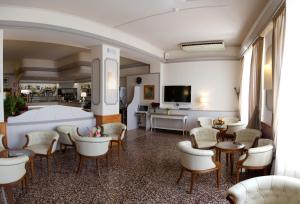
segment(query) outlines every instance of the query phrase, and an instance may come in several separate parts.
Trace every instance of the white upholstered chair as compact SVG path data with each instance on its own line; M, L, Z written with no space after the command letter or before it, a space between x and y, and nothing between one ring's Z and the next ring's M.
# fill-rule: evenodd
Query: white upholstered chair
M220 175L220 171L221 165L220 163L213 160L214 152L211 150L202 150L193 148L191 142L189 141L182 141L177 144L177 146L180 151L180 162L182 167L181 171L180 176L177 181L177 185L178 184L185 170L186 171L191 172L191 178L190 191L188 192L192 193L193 185L197 174L202 174L214 171L216 171L216 179L217 187L219 188Z
M245 145L245 149L248 149L255 146L256 140L258 140L261 136L262 135L261 131L256 129L251 129L248 128L240 130L236 132L235 133L235 141L241 143Z
M112 143L117 143L118 147L118 154L120 154L120 146L122 146L122 148L125 152L124 141L125 135L127 127L124 124L120 123L116 122L118 123L109 123L101 125L102 132L105 134L108 134L109 137L111 137L111 145L112 147Z
M198 117L197 121L199 122L200 127L211 128L212 128L213 122L212 118L202 117Z
M268 170L270 167L272 163L273 155L273 145L271 144L261 146L257 147L248 149L246 153L242 155L237 163L237 182L239 182L240 174L241 169L262 170L264 170L264 175L266 175Z
M300 180L295 178L284 176L262 176L253 178L240 182L228 189L227 194L227 200L229 200L231 204L296 204L300 203Z
M14 203L13 197L12 188L13 187L17 185L22 181L25 181L26 170L25 166L27 161L29 160L28 156L19 156L21 157L4 158L0 158L0 187L4 187L5 191L7 192L8 198L8 203Z
M2 134L0 134L0 152L6 149L7 149L5 138L6 137Z
M224 125L227 126L228 124L237 123L239 122L239 119L236 117L225 117L223 118L224 122Z
M240 122L236 122L238 123L231 123L227 124L227 127L226 134L231 135L232 135L236 132L238 131L246 128L246 125Z
M214 148L218 141L218 135L219 131L215 129L211 128L197 127L199 128L194 128L191 130L190 131L191 138L193 145L194 148L203 149L210 149Z
M71 125L60 125L62 126L58 126L56 129L60 136L59 138L60 146L61 151L66 150L67 147L75 147L75 139L73 139L77 136L82 136L79 133L79 128L75 126Z
M35 131L33 132L27 133L26 136L27 141L23 148L28 149L34 152L36 156L45 157L46 157L47 160L48 174L50 174L51 164L50 158L54 157L54 152L56 151L57 143L59 138L59 134L57 132L53 131Z
M99 170L99 166L98 161L101 157L106 155L106 163L107 161L107 153L109 149L109 145L111 140L111 137L75 137L75 140L76 150L79 155L80 160L78 165L77 174L81 171L84 160L89 158L91 159L95 159L97 168L98 174L100 177Z

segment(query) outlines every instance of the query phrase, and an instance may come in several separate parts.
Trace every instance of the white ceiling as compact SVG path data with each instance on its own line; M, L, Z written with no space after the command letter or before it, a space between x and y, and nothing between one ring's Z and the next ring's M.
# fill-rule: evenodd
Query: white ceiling
M269 0L129 0L50 0L0 0L0 4L42 8L66 13L78 16L116 28L146 41L164 50L168 50L177 49L177 45L182 42L206 40L225 40L226 45L240 45L247 32L268 1Z
M89 50L77 47L68 46L50 43L35 42L25 41L5 40L4 43L4 60L20 60L26 58L46 59L49 60L57 60L64 57L70 56L70 55Z
M87 49L78 47L59 44L52 43L38 42L28 41L8 40L4 40L4 61L19 61L25 58L37 59L56 60L75 54L81 52L88 52L91 50ZM120 65L127 67L138 65L142 65L143 63L129 58L121 57L120 61Z

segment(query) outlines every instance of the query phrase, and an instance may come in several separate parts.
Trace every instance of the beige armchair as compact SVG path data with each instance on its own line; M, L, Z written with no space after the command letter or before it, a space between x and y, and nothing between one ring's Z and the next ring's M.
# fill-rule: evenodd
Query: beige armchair
M84 160L89 158L91 159L95 159L98 173L98 176L100 176L99 171L99 166L98 161L102 156L106 155L106 163L108 159L107 154L109 148L110 140L111 142L111 137L75 137L75 140L76 150L79 155L80 160L78 165L77 174L81 171Z
M62 126L58 126L56 129L60 136L59 138L60 146L61 151L65 151L67 147L75 147L75 137L80 136L81 136L79 133L79 128L75 126L71 125L60 125Z
M7 192L8 202L9 204L14 203L13 196L12 187L16 186L17 185L21 182L25 182L26 184L26 176L25 178L26 171L26 167L25 169L26 162L30 159L26 156L19 156L21 157L4 158L0 158L0 187L4 187L5 191Z
M124 140L127 127L124 124L120 123L106 123L108 124L103 124L101 127L103 133L104 131L104 134L108 134L111 139L112 140L110 142L112 147L112 143L117 143L118 147L118 154L120 154L120 146L122 146L122 148L125 152L124 141L122 140Z
M236 122L238 123L231 123L227 124L227 128L226 133L228 135L232 135L233 137L234 133L236 133L238 131L246 128L246 125L240 122Z
M225 117L223 118L224 122L224 125L227 126L228 124L237 123L239 122L239 118L235 117Z
M212 128L213 122L214 121L210 118L204 117L198 117L198 119L197 119L199 123L200 127L211 128Z
M248 128L240 130L235 133L235 141L241 143L245 145L245 149L250 149L248 148L254 147L254 146L256 142L261 136L262 135L261 131L256 129L251 129Z
M6 149L7 149L6 143L6 139L4 135L2 134L0 134L0 152Z
M268 174L267 173L268 167L269 169L272 162L273 154L273 145L269 144L268 145L252 148L249 149L246 153L242 155L237 163L237 176L236 181L239 182L241 169L261 170L264 170L264 175Z
M57 132L53 131L34 131L36 132L31 132L26 134L26 137L27 141L23 148L28 149L32 151L38 156L42 157L46 157L47 160L48 174L50 174L51 164L50 159L55 157L54 156L54 152L56 151L57 143L59 138L59 134Z
M232 204L267 204L265 203L272 204L295 204L300 203L300 180L295 178L284 176L260 176L262 177L257 177L246 180L239 183L235 185L228 189L227 194L227 200Z
M177 185L178 184L183 175L184 171L192 172L191 173L191 178L190 191L188 192L192 193L193 185L197 174L203 174L208 173L214 171L216 171L216 175L217 187L219 188L220 175L220 171L221 165L220 163L213 160L214 152L211 150L206 150L194 149L190 141L182 141L177 144L177 146L181 153L180 156L180 160L182 168L181 171L180 176L177 181Z
M219 131L215 129L211 128L207 128L200 127L196 128L193 128L190 132L192 143L194 148L201 149L210 149L214 148L218 141L218 135Z

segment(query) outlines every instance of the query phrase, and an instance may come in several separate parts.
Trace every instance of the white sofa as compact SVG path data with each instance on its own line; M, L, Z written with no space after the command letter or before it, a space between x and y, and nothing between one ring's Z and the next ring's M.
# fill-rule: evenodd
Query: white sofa
M257 177L246 180L239 183L235 185L228 189L227 194L227 199L233 204L300 204L300 179L290 177L282 176L263 176L261 177Z

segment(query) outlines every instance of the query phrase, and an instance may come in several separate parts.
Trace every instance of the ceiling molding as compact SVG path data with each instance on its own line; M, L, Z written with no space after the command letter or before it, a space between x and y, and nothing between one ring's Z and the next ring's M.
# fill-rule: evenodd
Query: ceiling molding
M120 69L132 68L137 67L146 66L150 66L148 64L142 63L134 63L130 64L120 65Z
M94 38L103 42L106 42L115 46L128 48L138 50L151 56L158 59L163 60L163 55L164 51L161 49L156 47L145 41L135 37L117 29L109 27L105 25L86 19L76 16L64 13L44 9L27 7L5 6L0 6L0 26L15 26L30 27L46 29L73 33L81 35L88 37Z
M241 45L240 55L242 56L249 47L249 46L253 44L253 43L261 34L268 25L272 20L273 16L280 6L285 0L269 0L269 1L258 17L254 24L253 24Z

